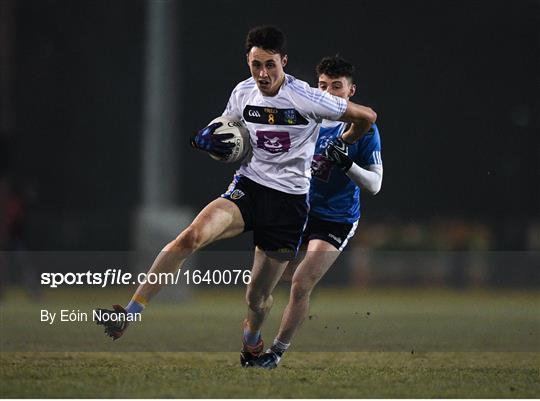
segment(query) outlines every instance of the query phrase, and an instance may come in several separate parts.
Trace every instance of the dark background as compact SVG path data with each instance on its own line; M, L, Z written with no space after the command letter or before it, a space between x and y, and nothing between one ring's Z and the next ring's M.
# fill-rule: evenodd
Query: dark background
M275 24L283 29L289 40L289 64L285 71L314 84L314 65L324 56L338 53L356 65L357 94L353 100L376 109L383 143L384 175L383 190L373 199L366 196L363 220L396 226L414 223L425 225L453 220L484 225L490 231L490 250L528 250L540 217L540 137L539 133L540 1L336 1L328 3L279 1L264 3L232 1L182 2L177 9L180 76L173 89L178 95L181 120L177 146L183 148L176 160L183 172L177 199L197 211L225 190L235 167L218 164L201 153L187 149L188 136L221 113L235 84L249 76L243 44L247 29L258 24ZM133 218L141 201L141 158L145 63L146 15L148 4L142 1L100 1L2 0L3 50L2 176L24 199L28 248L47 250L124 250L133 247Z

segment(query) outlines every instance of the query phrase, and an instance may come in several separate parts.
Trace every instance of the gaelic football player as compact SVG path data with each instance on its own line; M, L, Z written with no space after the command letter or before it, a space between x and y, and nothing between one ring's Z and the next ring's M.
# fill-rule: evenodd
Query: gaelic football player
M322 125L317 142L312 164L312 177L309 195L310 209L307 226L303 234L302 247L308 249L302 262L292 261L287 270L293 272L289 302L284 311L280 327L272 346L257 360L256 365L268 369L275 368L288 347L295 333L308 314L310 295L315 286L332 265L355 232L360 216L360 187L373 195L381 189L383 172L380 137L377 126L373 124L367 133L359 138L346 131L346 123L325 120ZM319 89L347 100L354 95L356 87L353 81L353 65L337 56L322 59L316 68Z
M246 38L246 60L251 74L250 78L239 83L233 90L223 115L244 120L250 133L252 156L241 165L227 191L204 208L187 228L162 249L150 269L151 273L176 272L188 256L199 249L215 241L236 236L247 230L253 230L255 248L251 283L247 286L246 300L248 307L244 328L241 360L242 366L251 366L264 349L260 331L264 320L272 305L272 292L288 263L296 255L307 218L308 208L307 198L310 182L310 165L322 119L353 122L361 130L367 129L377 118L373 110L311 87L306 83L284 73L287 62L286 41L284 34L277 28L268 26L251 29ZM140 285L126 308L116 304L109 313L140 313L148 302L157 294L163 284L144 283ZM220 141L224 136L212 135L219 123L203 128L190 142L195 148L220 155L231 152L229 145ZM125 322L103 321L106 333L114 339L120 338L127 327Z

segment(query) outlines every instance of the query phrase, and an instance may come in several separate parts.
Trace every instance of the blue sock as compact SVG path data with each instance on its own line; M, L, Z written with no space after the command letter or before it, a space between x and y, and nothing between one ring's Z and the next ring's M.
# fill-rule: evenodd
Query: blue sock
M128 314L141 313L144 309L144 305L136 301L132 300L131 300L125 309Z
M250 330L246 327L243 333L244 341L247 345L254 346L259 342L260 338L260 330L254 332Z

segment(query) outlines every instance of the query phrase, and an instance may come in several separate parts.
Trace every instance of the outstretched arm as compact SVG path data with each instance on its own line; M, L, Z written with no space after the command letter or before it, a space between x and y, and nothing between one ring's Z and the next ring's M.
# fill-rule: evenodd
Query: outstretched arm
M360 124L353 123L349 127L341 136L344 142L349 145L353 144L360 140L363 136L363 135L367 133L371 127L371 123Z

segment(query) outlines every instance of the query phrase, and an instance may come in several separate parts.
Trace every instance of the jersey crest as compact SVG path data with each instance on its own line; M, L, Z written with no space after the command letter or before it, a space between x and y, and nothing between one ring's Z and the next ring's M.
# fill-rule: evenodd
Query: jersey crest
M257 147L265 150L270 153L281 153L288 152L291 146L291 142L290 137L288 132L272 131L260 130L256 132L257 140Z

